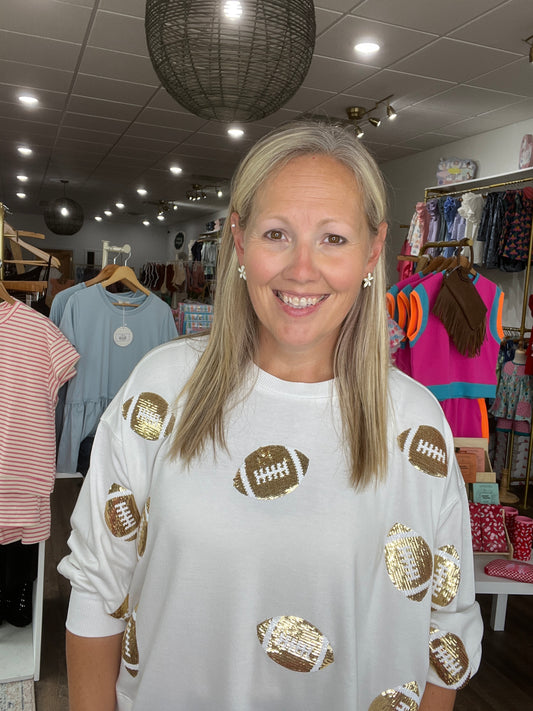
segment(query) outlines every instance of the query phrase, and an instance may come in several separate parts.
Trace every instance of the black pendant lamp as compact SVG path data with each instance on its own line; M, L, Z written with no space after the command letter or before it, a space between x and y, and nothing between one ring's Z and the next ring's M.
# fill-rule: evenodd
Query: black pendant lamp
M82 227L84 220L84 214L81 205L75 201L66 197L66 188L67 180L61 180L64 187L64 196L48 202L44 210L44 220L48 228L54 233L60 235L71 235L77 233Z
M275 112L290 99L301 85L309 69L314 49L316 26L313 0L146 0L145 26L148 49L155 70L163 86L176 101L197 116L224 122L258 120Z

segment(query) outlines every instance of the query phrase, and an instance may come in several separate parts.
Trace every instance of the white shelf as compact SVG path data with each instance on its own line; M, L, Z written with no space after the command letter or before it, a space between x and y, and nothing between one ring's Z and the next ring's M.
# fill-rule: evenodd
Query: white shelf
M32 624L22 628L15 627L5 622L0 627L0 683L30 679L39 680L40 670L44 577L45 542L41 541L38 548L38 574L33 586L33 617Z
M447 191L459 191L463 190L468 191L469 188L473 188L482 187L486 184L502 182L511 182L530 178L533 179L533 167L523 169L500 174L492 175L460 182L450 183L443 185L438 185L424 188L426 192L437 192L444 193Z

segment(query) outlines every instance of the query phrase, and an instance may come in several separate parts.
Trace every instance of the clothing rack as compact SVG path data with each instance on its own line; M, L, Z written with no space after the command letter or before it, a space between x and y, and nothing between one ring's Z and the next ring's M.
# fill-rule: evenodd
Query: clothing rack
M489 176L483 178L444 185L425 188L425 202L434 197L462 195L466 192L477 192L520 185L533 182L533 168L527 168L505 174ZM527 264L525 272L521 318L521 322L518 332L519 336L518 347L523 349L524 343L524 336L527 330L525 326L527 315L530 279L531 273L531 262L533 251L533 219L529 239ZM533 430L530 435L523 505L527 509L528 492L530 479L531 464L533 452ZM507 467L511 470L512 459L513 433L511 431L510 452Z
M131 247L128 243L121 246L111 246L108 240L102 240L102 268L108 264L108 257L109 253L114 253L118 255L119 253L125 254L129 257L131 254Z

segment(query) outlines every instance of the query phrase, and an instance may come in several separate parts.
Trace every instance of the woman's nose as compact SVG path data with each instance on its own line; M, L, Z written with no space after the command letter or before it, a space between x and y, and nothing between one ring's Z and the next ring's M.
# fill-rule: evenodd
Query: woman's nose
M309 281L317 278L318 273L317 256L311 246L304 244L299 244L294 246L289 250L288 257L288 262L284 271L287 278L302 282Z

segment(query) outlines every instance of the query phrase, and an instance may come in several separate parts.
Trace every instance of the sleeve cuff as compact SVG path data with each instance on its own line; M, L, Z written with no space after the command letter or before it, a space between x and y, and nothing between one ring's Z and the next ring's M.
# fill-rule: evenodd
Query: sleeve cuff
M117 619L109 615L104 608L103 600L97 595L78 590L73 588L70 597L66 626L70 633L83 637L104 637L122 633L126 626L126 621L122 619Z

